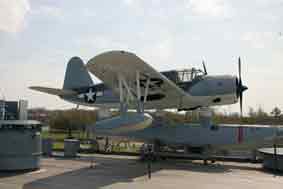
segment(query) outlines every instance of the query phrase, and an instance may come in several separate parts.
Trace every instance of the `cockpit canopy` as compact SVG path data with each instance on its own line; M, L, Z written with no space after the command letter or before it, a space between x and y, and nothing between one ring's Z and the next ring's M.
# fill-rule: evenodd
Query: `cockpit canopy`
M206 74L203 71L198 69L192 68L193 69L176 70L161 72L164 75L169 79L175 83L177 84L180 83L186 82L190 82L197 78L201 78Z

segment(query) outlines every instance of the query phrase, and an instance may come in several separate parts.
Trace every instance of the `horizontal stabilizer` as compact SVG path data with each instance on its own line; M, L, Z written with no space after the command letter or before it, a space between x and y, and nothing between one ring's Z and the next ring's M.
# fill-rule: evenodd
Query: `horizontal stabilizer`
M78 93L72 90L64 89L51 88L45 87L36 86L32 86L28 88L30 88L30 89L38 91L49 94L53 95L62 96L66 96L75 95Z

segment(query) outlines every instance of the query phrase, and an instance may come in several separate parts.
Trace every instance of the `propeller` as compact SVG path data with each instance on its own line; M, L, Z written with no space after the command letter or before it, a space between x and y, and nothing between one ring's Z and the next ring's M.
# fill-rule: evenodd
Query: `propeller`
M242 84L241 69L241 59L239 56L238 61L238 70L239 76L236 80L236 90L237 98L241 99L240 100L240 108L241 116L242 118L243 110L242 111L243 104L243 92L247 90L248 88L248 87Z
M205 75L207 75L207 71L206 66L204 60L202 62L203 68Z

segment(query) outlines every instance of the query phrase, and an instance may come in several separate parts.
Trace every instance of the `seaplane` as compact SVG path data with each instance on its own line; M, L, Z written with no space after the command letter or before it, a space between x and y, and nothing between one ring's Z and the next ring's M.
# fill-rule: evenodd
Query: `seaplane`
M241 60L239 57L239 77L228 75L208 75L206 69L204 62L203 63L204 70L194 69L175 70L160 72L157 71L139 57L132 53L124 51L110 51L99 55L88 61L86 67L80 57L74 57L69 61L66 72L63 89L34 86L30 87L31 89L50 94L56 95L64 100L80 105L115 108L123 106L121 110L126 108L133 109L137 109L142 112L145 109L175 109L187 111L213 106L225 105L237 103L239 98L242 113L242 102L243 92L248 89L242 82L241 75ZM104 82L102 83L94 84L88 71L89 71Z
M109 108L119 108L121 115L114 119L106 120L98 123L105 125L119 125L117 128L121 127L123 131L130 130L141 129L150 125L153 118L143 111L150 109L176 109L180 111L188 111L200 109L207 109L211 106L217 106L237 103L240 98L240 107L242 113L242 102L243 92L248 88L242 84L241 73L241 58L238 59L239 77L228 75L208 75L204 61L203 64L203 70L193 68L181 70L174 70L159 72L133 53L124 51L110 51L98 55L93 58L85 65L79 57L73 57L69 62L66 70L64 83L62 89L37 86L29 87L31 89L50 94L55 95L62 99L78 105L82 105ZM93 74L102 81L102 83L94 84L88 71ZM127 114L129 109L135 109L137 114ZM127 125L127 129L126 127L121 125ZM111 131L115 131L114 127Z
M238 57L238 76L228 75L209 75L203 61L203 70L194 68L179 70L172 70L159 72L139 57L133 53L125 51L117 50L102 53L89 60L86 65L83 62L79 57L74 57L70 59L67 66L64 83L62 89L37 86L30 87L30 89L50 94L55 95L64 100L79 105L103 108L118 108L121 115L96 122L92 129L95 134L107 136L112 135L142 139L148 141L161 141L167 144L183 144L189 147L198 147L203 148L235 144L243 144L249 142L259 145L262 142L275 136L283 134L281 128L269 126L235 125L227 125L201 124L197 127L193 126L179 127L169 127L165 125L154 126L152 116L145 111L153 109L159 110L168 109L176 109L179 111L186 111L201 110L205 115L209 115L210 110L209 107L233 104L240 102L240 111L242 116L243 93L249 88L242 83L241 70L241 59ZM94 84L89 73L89 72L102 81L102 83ZM128 113L130 110L135 110L135 113Z

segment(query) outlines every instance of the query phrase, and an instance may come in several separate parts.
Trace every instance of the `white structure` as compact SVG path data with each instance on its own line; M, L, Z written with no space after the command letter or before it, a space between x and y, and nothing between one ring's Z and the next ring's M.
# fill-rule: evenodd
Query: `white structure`
M5 118L5 100L3 99L4 100L0 100L0 120L4 120Z
M19 120L27 120L28 118L28 101L26 100L20 100L19 103L18 107L19 115Z
M5 120L5 97L3 92L1 91L2 96L2 100L0 100L0 120Z

